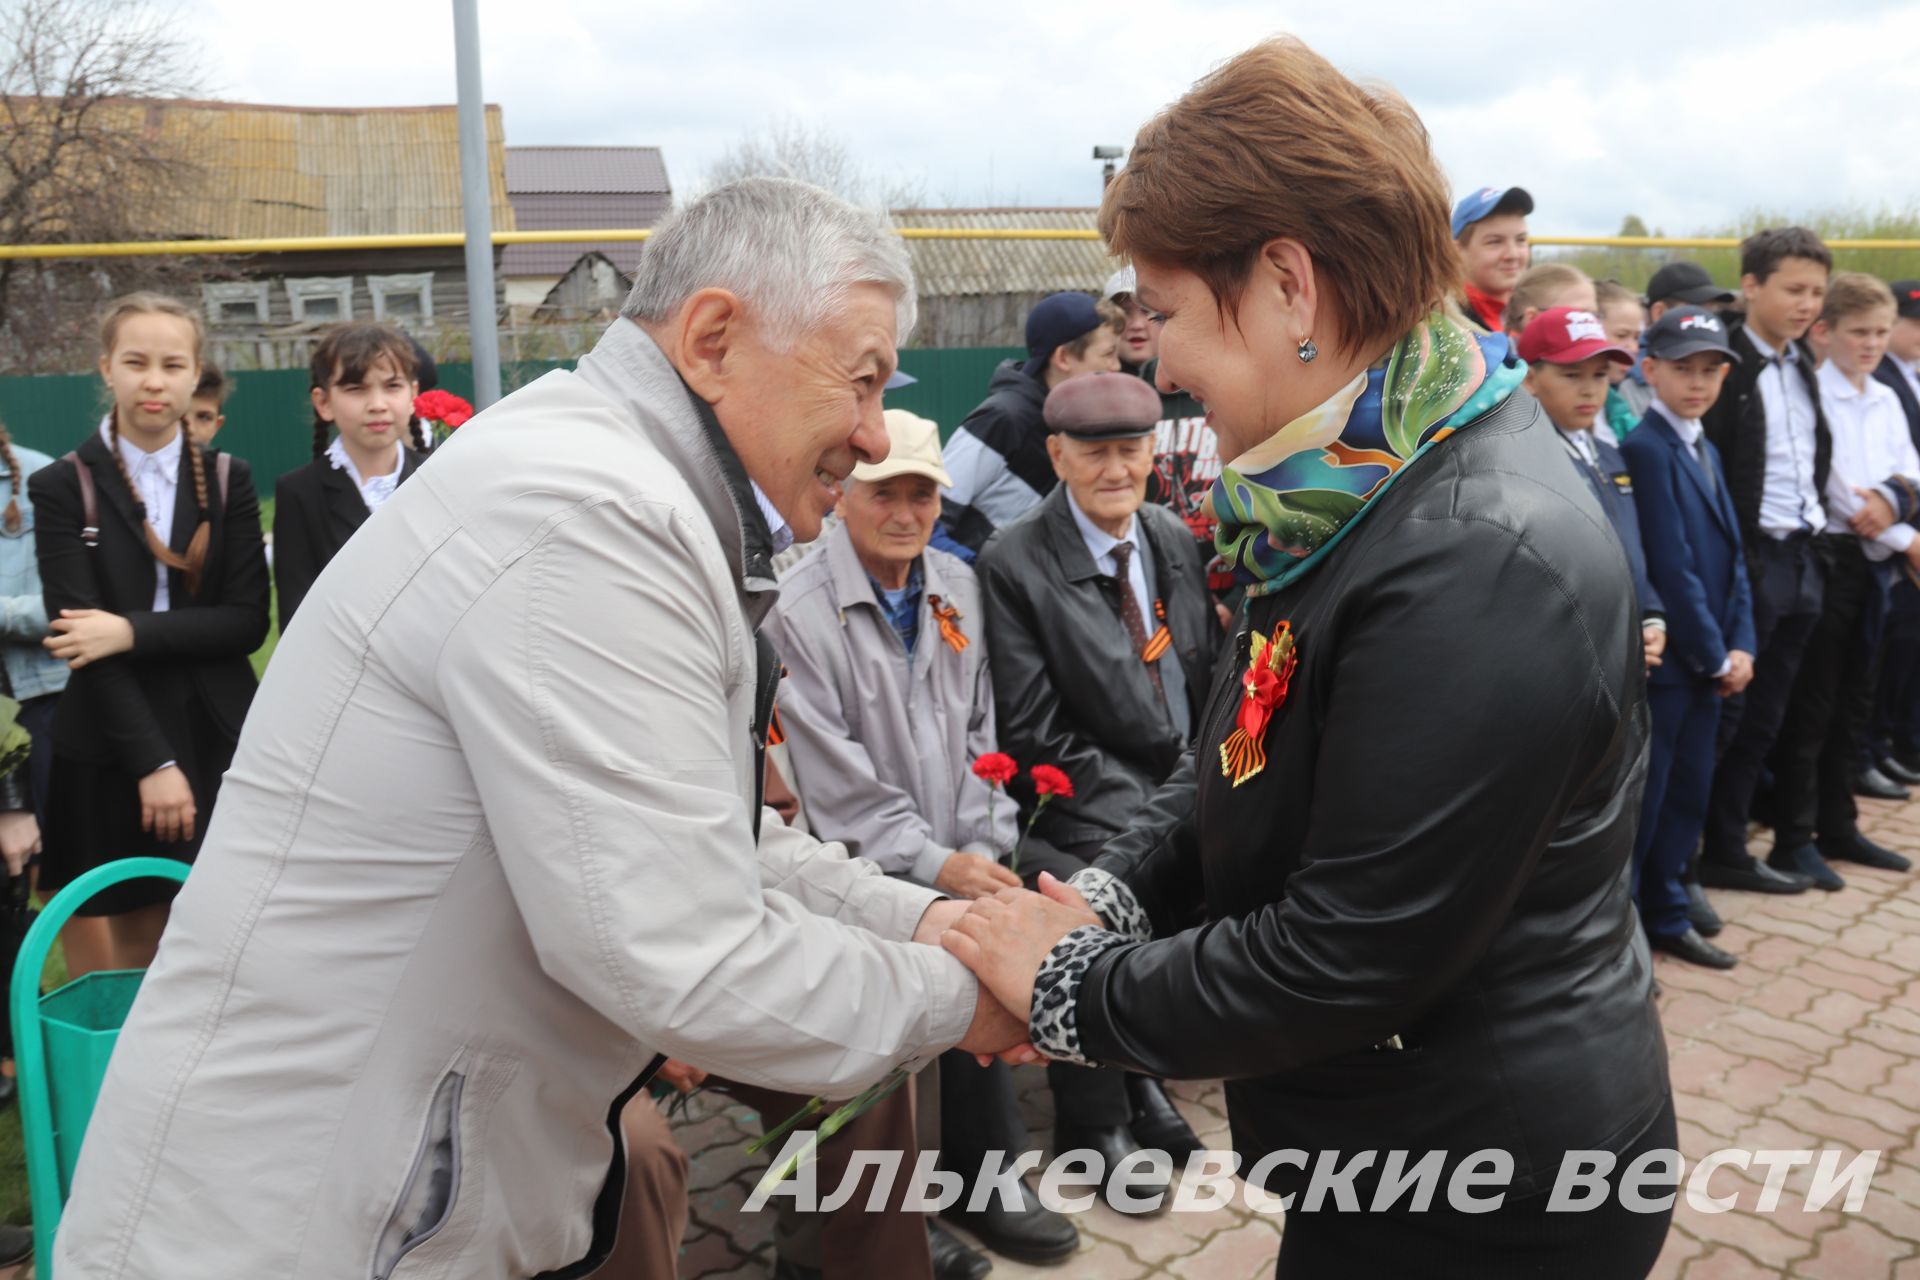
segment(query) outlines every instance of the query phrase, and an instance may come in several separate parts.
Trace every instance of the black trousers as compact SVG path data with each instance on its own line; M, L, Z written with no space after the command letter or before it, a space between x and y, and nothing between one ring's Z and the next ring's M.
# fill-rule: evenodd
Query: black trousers
M940 1166L969 1180L969 1190L986 1152L997 1150L1006 1153L1001 1166L1032 1145L1020 1106L1009 1065L998 1060L983 1069L970 1053L952 1049L939 1057Z
M1095 1128L1109 1128L1128 1124L1132 1114L1122 1069L1084 1067L1069 1063L1049 1062L1047 1066L1048 1081L1054 1097L1056 1122ZM1039 842L1029 842L1022 854L1019 871L1028 888L1033 888L1042 870L1063 881L1092 863L1103 843L1093 843L1062 849Z
M1883 573L1863 555L1855 538L1820 539L1828 566L1821 613L1811 634L1773 754L1775 849L1787 852L1810 843L1844 839L1855 834L1858 812L1850 782L1860 766L1856 746L1872 707L1874 656L1885 613Z
M1450 1208L1443 1189L1427 1211L1288 1213L1283 1233L1275 1280L1323 1280L1327 1277L1419 1277L1423 1280L1512 1280L1523 1277L1545 1280L1643 1280L1658 1258L1671 1225L1672 1209L1644 1214L1625 1209L1618 1197L1618 1176L1645 1152L1678 1148L1675 1114L1670 1096L1660 1114L1618 1157L1611 1179L1612 1192L1604 1204L1585 1211L1547 1213L1550 1193L1540 1193L1484 1214L1464 1214ZM1648 1184L1640 1193L1653 1199L1667 1188Z
M1889 595L1888 621L1881 646L1877 700L1870 738L1874 750L1909 756L1920 752L1920 589L1900 573Z
M1762 536L1750 550L1749 563L1757 644L1754 678L1742 696L1722 708L1721 752L1709 801L1702 853L1703 860L1743 870L1753 864L1746 847L1746 830L1754 795L1783 722L1808 643L1821 616L1826 566L1812 539L1798 536L1782 541Z

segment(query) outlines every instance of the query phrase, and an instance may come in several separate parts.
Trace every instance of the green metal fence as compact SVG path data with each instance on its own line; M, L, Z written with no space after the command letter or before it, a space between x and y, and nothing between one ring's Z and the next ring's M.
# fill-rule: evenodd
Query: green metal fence
M276 478L311 459L312 424L307 375L304 369L230 372L233 389L226 408L227 423L218 444L250 462L261 495L271 495ZM100 419L105 407L100 379L93 375L55 375L0 378L0 417L18 443L56 457L76 446ZM1001 359L1024 354L1016 348L912 349L901 352L902 367L921 381L889 395L886 403L932 418L947 433L984 398L989 379ZM574 361L529 361L504 365L503 380L508 389L526 384L554 368L570 368ZM439 364L441 387L470 399L473 373L468 363Z

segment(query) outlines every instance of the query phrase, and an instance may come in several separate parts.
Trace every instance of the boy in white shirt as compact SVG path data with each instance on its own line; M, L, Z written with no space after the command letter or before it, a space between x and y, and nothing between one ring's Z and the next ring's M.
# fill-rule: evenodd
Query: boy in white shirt
M1876 712L1869 752L1886 776L1907 785L1920 784L1920 587L1904 576L1897 580L1890 596L1888 623L1883 639ZM1874 376L1893 390L1904 411L1910 439L1920 448L1920 279L1896 280L1891 285L1897 312L1888 350Z
M1778 742L1775 761L1776 864L1812 877L1824 889L1844 884L1828 863L1840 859L1894 872L1909 870L1909 860L1866 839L1858 830L1852 783L1862 765L1857 748L1872 708L1874 658L1884 625L1886 595L1895 571L1920 572L1920 540L1913 523L1920 515L1920 463L1896 395L1872 375L1884 356L1895 319L1895 299L1883 281L1852 271L1831 278L1818 328L1830 355L1816 376L1832 438L1832 456L1825 489L1827 521L1815 540L1828 568L1822 612L1807 648Z

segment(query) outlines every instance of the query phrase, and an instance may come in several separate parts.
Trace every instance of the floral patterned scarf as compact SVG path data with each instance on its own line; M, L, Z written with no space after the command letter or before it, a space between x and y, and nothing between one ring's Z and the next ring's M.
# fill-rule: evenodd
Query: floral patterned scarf
M1377 363L1336 394L1224 467L1211 495L1219 520L1216 547L1252 596L1271 594L1308 574L1410 461L1506 399L1525 377L1525 365L1511 354L1506 336L1476 334L1444 308L1432 313Z

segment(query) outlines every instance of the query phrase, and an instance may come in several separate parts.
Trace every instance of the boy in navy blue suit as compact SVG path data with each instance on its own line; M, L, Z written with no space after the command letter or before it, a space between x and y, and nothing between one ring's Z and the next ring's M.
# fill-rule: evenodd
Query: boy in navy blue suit
M1721 699L1740 693L1752 678L1755 637L1751 598L1737 515L1715 447L1705 439L1700 419L1716 400L1732 363L1738 360L1721 320L1701 308L1672 307L1647 332L1643 370L1655 397L1639 427L1620 445L1633 481L1650 576L1665 605L1669 644L1664 660L1648 681L1652 727L1651 757L1636 851L1636 897L1651 945L1695 964L1732 968L1736 959L1703 938L1690 923L1683 875L1703 831L1712 786Z
M1524 383L1557 429L1570 460L1588 484L1607 515L1631 569L1642 619L1647 668L1658 667L1666 644L1666 628L1660 596L1649 577L1629 471L1614 443L1595 430L1610 390L1612 366L1631 366L1635 354L1610 340L1600 316L1581 308L1555 307L1535 315L1518 338L1517 352L1530 368Z
M1920 784L1920 592L1913 580L1902 574L1890 593L1888 620L1881 658L1882 668L1870 753L1882 772L1904 785ZM1892 389L1902 408L1913 444L1920 450L1920 280L1901 280L1892 283L1897 313L1887 352L1873 376Z

